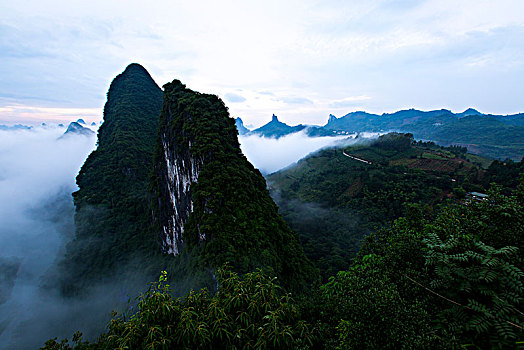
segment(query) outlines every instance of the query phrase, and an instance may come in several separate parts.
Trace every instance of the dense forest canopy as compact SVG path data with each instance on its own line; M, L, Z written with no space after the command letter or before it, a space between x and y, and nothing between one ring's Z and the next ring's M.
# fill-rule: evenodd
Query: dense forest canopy
M130 316L126 315L113 319L105 332L94 342L84 341L80 333L74 335L72 347L78 349L99 349L123 347L138 348L272 348L276 349L299 348L375 348L444 349L462 347L481 349L517 348L524 338L522 307L524 302L522 241L524 237L524 176L511 196L504 196L496 185L489 192L489 200L445 205L435 215L426 215L418 204L410 206L406 216L398 219L391 225L370 235L349 268L339 272L323 285L311 287L309 293L293 297L278 287L277 281L258 271L239 276L226 268L218 270L218 290L214 295L206 290L188 293L183 299L175 299L170 292L165 273L138 300L137 310ZM67 339L59 343L56 339L45 343L45 349L70 349Z
M107 94L107 101L104 108L104 122L98 132L98 148L89 155L77 177L78 191L73 194L76 209L75 218L76 233L75 238L68 246L65 258L61 263L61 283L63 292L67 295L81 294L85 287L115 273L117 269L130 263L136 258L154 255L157 248L150 229L149 198L147 188L158 124L158 117L162 104L162 92L145 69L137 64L130 64L125 71L114 79Z

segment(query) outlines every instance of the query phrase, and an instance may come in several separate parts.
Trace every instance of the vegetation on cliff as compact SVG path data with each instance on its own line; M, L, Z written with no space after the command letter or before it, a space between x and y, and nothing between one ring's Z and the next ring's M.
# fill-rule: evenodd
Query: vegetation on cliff
M73 194L76 210L75 216L76 234L75 238L67 247L66 257L61 263L63 292L68 295L75 294L94 281L99 281L114 272L116 268L130 263L136 257L152 255L157 249L155 239L150 230L149 194L147 190L158 123L158 118L162 104L162 92L144 68L137 64L130 64L124 72L116 77L111 84L104 109L104 121L98 132L98 148L89 155L77 177L78 191Z
M160 120L159 132L172 135L165 146L158 139L155 154L155 168L152 178L152 185L156 196L155 205L161 206L168 202L170 197L165 188L166 159L164 147L171 147L177 156L182 157L186 163L199 161L200 168L197 181L191 184L192 210L183 229L184 242L194 255L198 255L204 266L216 268L228 262L236 271L244 273L259 268L268 269L280 277L284 286L301 289L316 274L305 256L296 235L278 213L278 209L269 194L265 180L241 152L235 124L223 102L217 96L194 92L176 80L164 86L164 104ZM160 209L155 206L155 213Z

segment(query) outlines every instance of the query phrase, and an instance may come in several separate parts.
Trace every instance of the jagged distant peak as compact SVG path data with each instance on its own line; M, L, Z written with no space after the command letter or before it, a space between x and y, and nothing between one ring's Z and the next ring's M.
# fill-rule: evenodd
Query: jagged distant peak
M272 120L270 121L275 122L279 122L278 118L274 113L272 116Z
M84 120L81 118L79 118L76 122L76 123L84 125L86 124Z
M464 111L465 112L459 113L459 114L463 116L477 115L481 115L483 113L481 113L477 110L473 108L469 108Z
M331 114L329 114L328 121L328 123L330 123L338 119L337 118L335 115Z
M89 136L94 134L94 132L90 129L86 127L83 127L80 123L76 122L72 122L68 125L67 129L61 137L65 137L65 136L73 134L80 135Z
M238 118L235 118L235 124L238 131L239 135L244 135L248 133L249 133L250 130L245 127L241 118L240 117L236 117Z

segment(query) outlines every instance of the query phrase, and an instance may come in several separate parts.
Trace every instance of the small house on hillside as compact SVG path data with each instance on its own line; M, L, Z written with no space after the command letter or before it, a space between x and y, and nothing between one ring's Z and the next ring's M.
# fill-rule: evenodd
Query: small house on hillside
M475 192L468 192L466 195L466 202L477 201L483 201L488 199L488 195L483 193Z

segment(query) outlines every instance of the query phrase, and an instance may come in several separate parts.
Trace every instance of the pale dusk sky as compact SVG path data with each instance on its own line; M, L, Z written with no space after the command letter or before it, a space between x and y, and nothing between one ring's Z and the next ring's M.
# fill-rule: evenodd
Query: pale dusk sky
M19 1L1 0L0 8L0 124L52 122L65 122L82 117L88 122L101 120L107 90L112 79L131 62L141 63L160 86L176 78L192 89L221 96L234 117L241 117L248 126L259 126L269 121L273 113L288 124L325 124L330 113L340 116L358 110L381 113L410 108L426 110L446 108L458 113L471 106L485 113L506 114L524 112L524 0L425 0L267 1L157 1L149 3L131 0L103 1Z

